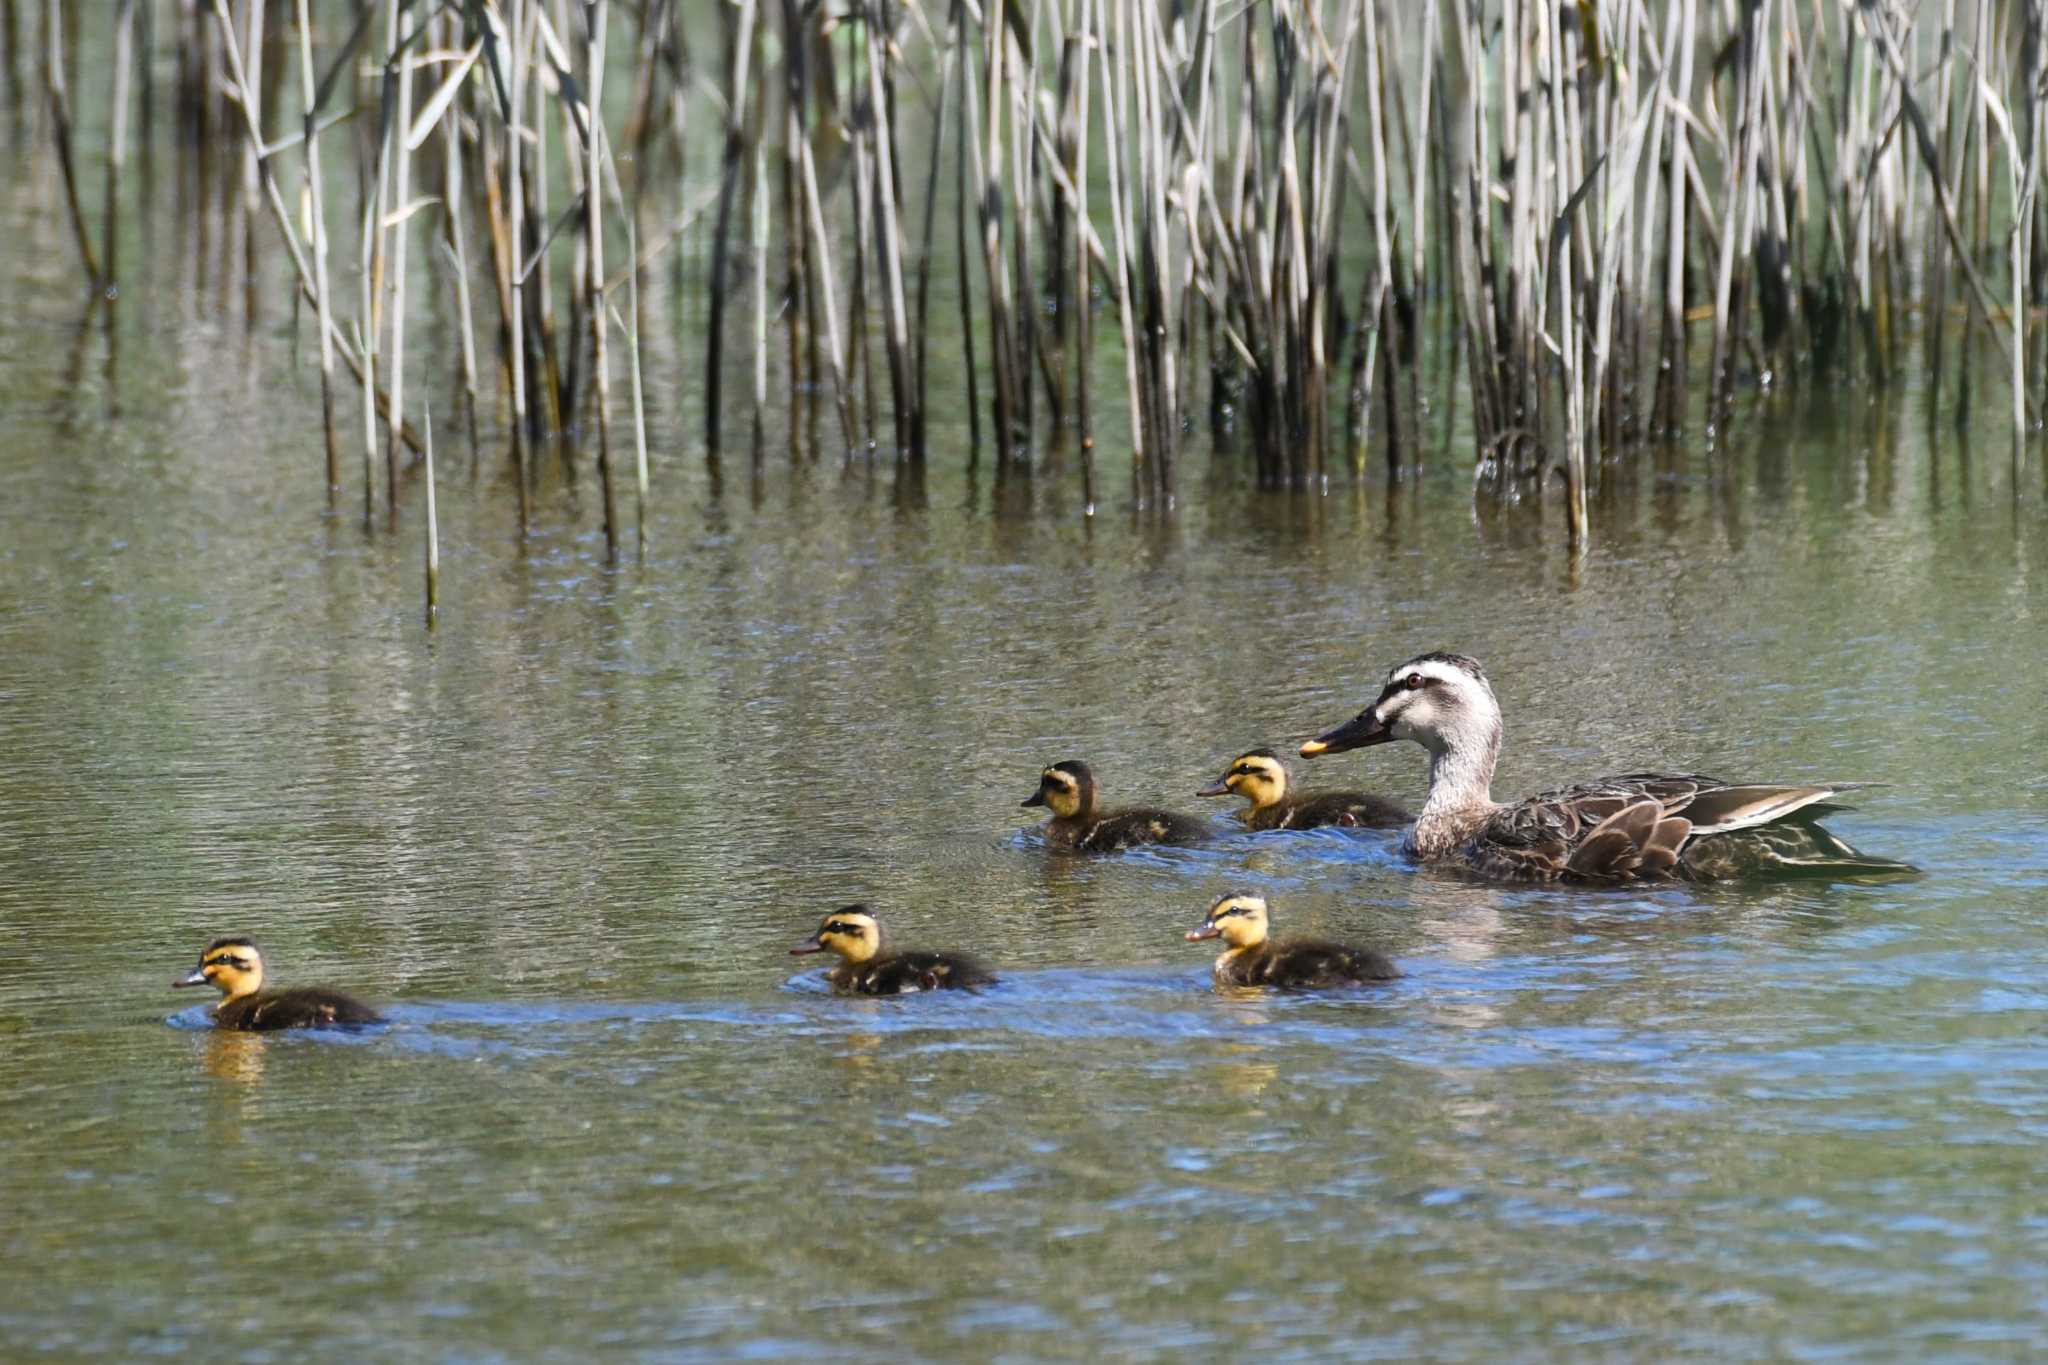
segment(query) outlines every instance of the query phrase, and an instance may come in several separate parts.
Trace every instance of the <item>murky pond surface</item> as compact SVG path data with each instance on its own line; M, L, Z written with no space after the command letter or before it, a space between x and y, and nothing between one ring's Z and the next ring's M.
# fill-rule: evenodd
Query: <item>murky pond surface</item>
M176 287L123 300L114 372L100 324L77 332L56 219L13 206L0 368L0 1353L12 1358L662 1359L971 1357L2036 1356L2048 1350L2047 550L2038 452L2016 472L1989 416L1972 446L1900 395L1782 396L1726 449L1645 462L1596 512L1597 547L1578 569L1522 515L1474 516L1458 453L1410 487L1263 496L1197 449L1176 516L1133 518L1115 497L1085 525L1071 475L997 494L964 474L955 412L922 497L899 496L891 472L740 463L714 488L663 386L647 561L605 570L592 489L550 476L524 550L494 461L474 483L459 459L440 484L446 612L432 635L419 619L419 505L373 537L323 513L314 369L292 366L283 322L249 335ZM1191 794L1243 747L1290 744L1354 712L1393 661L1438 646L1486 660L1509 718L1499 794L1659 764L1745 777L1877 780L1837 830L1928 871L1916 882L1606 892L1493 888L1410 869L1377 831L1246 836ZM1281 927L1383 945L1408 974L1390 988L1313 998L1219 998L1185 930L1229 887L1268 893ZM216 933L257 936L283 980L344 986L390 1006L390 1025L358 1037L217 1035L168 983ZM904 941L983 953L1006 977L984 996L844 1001L787 951L826 908L868 899ZM1084 860L1047 851L1018 807L1044 762L1088 758L1108 792L1216 817L1209 847ZM1321 760L1306 776L1420 799L1424 756L1410 745Z

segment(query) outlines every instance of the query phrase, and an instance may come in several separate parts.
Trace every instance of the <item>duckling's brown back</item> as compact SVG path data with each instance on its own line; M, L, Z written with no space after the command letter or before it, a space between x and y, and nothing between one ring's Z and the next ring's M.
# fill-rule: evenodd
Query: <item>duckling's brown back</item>
M243 997L223 1003L215 1012L216 1027L247 1031L270 1031L294 1028L366 1025L385 1022L381 1016L367 1005L339 991L315 987L304 987Z

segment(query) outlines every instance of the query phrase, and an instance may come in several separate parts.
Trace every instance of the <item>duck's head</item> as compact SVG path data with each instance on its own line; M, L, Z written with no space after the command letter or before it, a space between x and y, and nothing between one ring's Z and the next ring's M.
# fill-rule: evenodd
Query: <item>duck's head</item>
M1501 731L1500 710L1480 663L1467 656L1439 652L1419 655L1393 668L1378 699L1353 719L1301 745L1300 753L1308 758L1403 739L1415 741L1433 753L1458 752L1490 753L1498 747Z
M1263 943L1269 935L1268 905L1262 896L1235 892L1221 896L1211 904L1202 927L1186 932L1187 941L1199 941L1221 937L1233 949L1251 948Z
M1220 778L1198 791L1198 795L1210 797L1234 794L1247 798L1255 810L1270 806L1282 800L1288 791L1290 779L1285 765L1273 750L1261 748L1246 752L1235 759Z
M817 932L790 950L791 955L803 955L828 950L850 963L863 963L875 957L881 950L882 930L879 922L862 903L841 908L825 916Z
M195 970L171 982L173 988L211 985L223 993L224 1000L232 1000L258 992L263 984L264 968L260 952L251 940L243 936L227 936L215 940L206 947Z
M1038 790L1020 804L1025 807L1044 806L1060 819L1071 819L1094 808L1097 797L1096 782L1087 764L1076 759L1057 763L1043 770Z

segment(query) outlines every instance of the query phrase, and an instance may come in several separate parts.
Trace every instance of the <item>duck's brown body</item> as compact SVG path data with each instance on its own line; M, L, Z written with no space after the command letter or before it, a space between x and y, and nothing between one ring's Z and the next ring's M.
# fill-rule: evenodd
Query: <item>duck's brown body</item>
M995 974L979 960L964 954L914 950L898 952L887 951L882 925L863 905L850 905L825 916L818 931L790 951L794 956L829 950L841 959L827 974L827 980L838 992L867 995L894 995L940 989L972 989L998 983Z
M1228 952L1219 957L1214 970L1217 982L1228 986L1309 989L1381 982L1397 978L1400 974L1391 961L1378 951L1317 940L1266 941L1257 946Z
M1150 844L1193 844L1201 841L1207 832L1201 821L1162 810L1134 808L1067 818L1055 818L1044 825L1045 838L1055 846L1090 852L1108 852Z
M171 983L175 987L213 985L224 997L211 1011L215 1028L245 1031L267 1031L297 1028L381 1024L385 1020L370 1007L339 991L316 987L265 991L263 957L252 941L239 935L215 939L203 952L197 969Z
M343 993L323 988L311 987L265 992L222 1002L212 1013L217 1028L252 1031L344 1025L370 1025L384 1022L383 1017L367 1005Z
M890 995L951 988L973 988L994 984L998 978L985 966L971 957L953 953L913 951L879 957L865 962L843 962L826 975L835 990L861 995Z
M1761 874L1787 875L1809 870L1836 876L1910 871L1903 865L1866 856L1821 826L1819 818L1840 808L1825 799L1862 784L1839 783L1817 786L1734 784L1693 774L1633 774L1528 797L1516 802L1448 813L1412 834L1409 851L1426 860L1460 860L1481 876L1501 880L1615 882L1669 877L1691 880L1721 880ZM1736 823L1773 804L1789 808L1757 825Z
M1025 807L1046 806L1055 816L1043 826L1045 838L1052 846L1090 852L1107 852L1148 844L1191 844L1200 842L1212 832L1204 821L1162 810L1141 808L1105 811L1100 808L1096 783L1087 764L1069 760L1045 768L1038 791L1022 803Z
M1414 820L1410 811L1385 798L1357 792L1331 792L1288 796L1270 805L1245 812L1244 821L1248 828L1259 831L1328 827L1393 828L1405 826Z

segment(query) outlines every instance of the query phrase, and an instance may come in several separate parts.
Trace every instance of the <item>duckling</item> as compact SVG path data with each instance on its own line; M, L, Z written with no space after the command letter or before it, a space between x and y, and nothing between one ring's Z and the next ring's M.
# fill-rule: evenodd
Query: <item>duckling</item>
M1413 815L1390 799L1358 792L1292 794L1289 770L1273 750L1260 747L1238 756L1219 779L1198 791L1197 796L1212 797L1236 794L1252 802L1240 815L1248 828L1257 831L1300 829L1328 826L1389 828L1412 823Z
M842 959L827 975L828 982L839 992L869 995L891 995L949 988L972 988L996 984L998 977L980 961L962 954L924 951L886 952L882 925L864 904L852 904L825 916L818 931L791 950L791 955L805 955L829 949Z
M1054 816L1044 827L1047 841L1057 846L1092 852L1112 851L1144 844L1191 844L1201 841L1209 832L1204 821L1147 807L1105 812L1099 808L1097 785L1088 764L1075 760L1062 761L1043 770L1038 790L1020 804L1025 807L1046 806Z
M1709 880L1753 875L1798 874L1845 877L1913 874L1912 865L1862 853L1819 825L1820 816L1839 809L1828 799L1865 783L1731 783L1696 774L1638 773L1605 778L1505 803L1495 803L1489 790L1501 744L1503 716L1479 661L1451 653L1428 653L1394 667L1377 699L1357 717L1300 746L1306 758L1408 738L1431 754L1428 798L1403 847L1422 862L1460 864L1481 876L1512 881L1577 881L1612 884L1675 878Z
M264 964L257 946L246 936L228 936L215 939L203 952L196 969L170 983L174 988L211 985L222 992L223 999L212 1008L215 1028L262 1031L304 1027L377 1024L385 1021L373 1009L348 995L327 988L305 987L263 992Z
M1401 975L1388 958L1374 950L1315 940L1272 941L1269 937L1269 908L1263 897L1244 893L1229 893L1212 902L1202 927L1186 932L1188 942L1222 937L1229 947L1215 961L1214 974L1218 985L1242 987L1259 986L1304 989L1385 982Z

